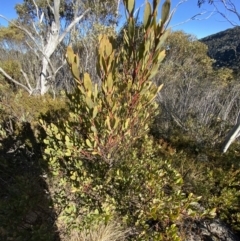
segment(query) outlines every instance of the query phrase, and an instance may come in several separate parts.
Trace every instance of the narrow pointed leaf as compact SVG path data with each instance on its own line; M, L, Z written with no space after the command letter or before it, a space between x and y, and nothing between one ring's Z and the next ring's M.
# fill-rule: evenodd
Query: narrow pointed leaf
M111 130L112 129L110 123L110 119L108 115L107 118L105 122L109 130Z
M108 41L108 43L106 45L106 52L107 56L110 56L113 50L112 47L111 43Z
M169 16L170 10L171 5L170 0L166 0L163 5L162 8L161 19L163 24L167 21Z
M113 78L112 73L109 73L107 79L107 86L109 91L111 91L113 86Z
M166 55L166 54L165 50L164 50L160 52L158 56L158 64L162 62Z
M98 112L98 106L95 106L93 110L93 120L95 118Z
M147 29L150 23L151 9L151 4L148 2L147 1L145 8L144 15L143 24L145 29Z
M130 14L133 13L135 2L135 0L127 0L127 5L128 3L127 8L127 9Z
M88 73L84 73L84 85L85 89L92 91L92 81L91 83L90 75Z
M75 79L76 78L79 82L80 78L80 72L76 63L73 63L71 67L72 69L72 73Z
M152 68L149 79L151 79L157 74L159 66L157 64Z
M74 61L74 54L73 49L69 46L68 45L66 55L66 59L69 65L71 66Z
M159 42L156 49L158 50L159 48L160 50L161 46L162 48L166 40L169 35L170 31L170 29L166 29L168 30L165 30L163 34L162 34Z
M86 103L87 105L91 110L94 106L94 104L91 98L87 96L86 99Z

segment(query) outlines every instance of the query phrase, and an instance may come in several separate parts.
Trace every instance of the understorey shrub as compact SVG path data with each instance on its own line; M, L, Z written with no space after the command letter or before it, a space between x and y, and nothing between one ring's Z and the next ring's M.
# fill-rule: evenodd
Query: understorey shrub
M50 170L49 179L50 192L54 202L54 207L58 214L57 226L65 232L66 237L74 231L79 233L103 222L107 224L117 220L120 226L130 231L127 237L131 240L181 240L178 228L186 217L197 217L208 213L199 214L195 207L200 197L196 197L190 192L187 196L182 190L182 176L167 162L158 157L152 140L148 134L150 124L157 113L158 107L155 98L162 87L157 85L152 82L153 77L157 74L159 66L165 56L164 43L169 31L164 28L168 20L170 8L170 1L166 0L162 8L162 20L157 21L157 10L159 1L154 0L152 5L147 1L144 15L143 24L144 32L142 41L136 43L135 19L133 15L135 11L135 0L124 0L128 19L128 27L124 30L123 39L123 44L119 50L114 38L103 35L99 36L98 59L96 67L98 75L101 80L101 84L94 84L88 73L79 73L79 59L70 46L67 49L66 58L77 85L76 91L68 96L70 101L68 118L49 124L43 118L40 122L47 135L44 141L46 147L44 156Z

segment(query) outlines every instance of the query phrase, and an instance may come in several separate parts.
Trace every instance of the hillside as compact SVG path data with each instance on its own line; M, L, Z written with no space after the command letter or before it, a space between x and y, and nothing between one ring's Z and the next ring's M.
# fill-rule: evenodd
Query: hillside
M200 40L201 42L205 43L208 47L208 53L210 57L216 60L215 64L214 62L214 67L227 67L232 69L236 71L239 71L240 65L239 66L240 58L240 27L235 27L206 37Z

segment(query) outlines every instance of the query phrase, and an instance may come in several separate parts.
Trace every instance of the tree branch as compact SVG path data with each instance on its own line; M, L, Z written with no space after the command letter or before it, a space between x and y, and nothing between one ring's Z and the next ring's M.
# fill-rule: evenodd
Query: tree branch
M41 49L33 36L27 29L22 26L21 26L17 24L12 21L11 21L2 15L0 13L0 17L4 19L10 23L11 24L18 28L27 34L30 38L35 44L38 48L41 52Z
M59 12L60 4L60 0L54 0L54 19L57 26L60 31L60 17Z
M67 33L69 33L72 28L77 24L77 22L81 21L81 19L92 9L88 8L89 9L85 10L85 12L71 22L69 25L61 35L59 38L58 43L61 43L64 38L65 37Z
M231 131L230 131L225 140L224 143L222 151L224 154L228 149L229 147L233 142L239 135L240 131L240 124L236 124Z
M14 83L20 86L26 90L30 95L32 91L32 90L27 87L14 79L10 76L0 67L0 72L8 79Z
M20 70L24 77L26 81L28 87L31 91L31 93L33 89L30 84L29 79L26 73L21 69L22 70Z
M14 22L7 19L7 18L0 14L0 17L4 19L27 34L37 47L38 49L41 53L47 60L54 74L55 70L55 69L52 64L50 60L46 54L44 52L42 48L40 48L40 47L37 43L32 34L25 28L19 25L14 23ZM28 45L29 47L29 44Z

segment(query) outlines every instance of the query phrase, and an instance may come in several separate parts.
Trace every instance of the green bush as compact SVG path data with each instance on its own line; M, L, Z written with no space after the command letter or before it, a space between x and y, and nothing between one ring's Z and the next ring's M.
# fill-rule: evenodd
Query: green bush
M171 143L172 146L166 145L167 142L162 140L161 143L162 148L161 153L166 157L168 157L169 161L174 168L179 171L179 172L183 178L183 191L186 193L193 193L198 196L202 196L200 202L201 206L210 210L215 208L216 210L217 217L221 219L223 222L228 224L234 232L239 233L240 218L240 194L239 189L240 185L239 152L239 144L234 143L227 153L223 155L218 150L207 147L200 147L197 143L190 139L186 139L186 136L175 135L175 139ZM171 151L175 149L175 153ZM156 143L160 141L155 140Z
M182 190L182 177L170 164L157 156L159 149L154 146L151 137L147 135L150 124L157 112L158 107L154 99L163 86L156 86L151 80L157 72L160 64L165 56L165 51L161 49L169 32L164 29L164 24L168 17L170 5L168 0L164 5L162 12L164 21L156 21L158 1L154 1L152 11L150 3L146 4L143 23L144 29L143 39L137 46L135 37L134 0L124 1L128 15L128 28L124 31L123 46L120 50L116 48L114 39L101 35L99 39L97 70L101 83L94 85L89 75L85 73L82 80L80 77L78 57L69 46L66 56L73 75L78 85L76 92L69 96L70 100L70 110L68 119L49 124L42 120L40 122L47 135L44 141L46 145L45 156L51 175L49 181L55 209L60 213L57 221L58 226L70 233L75 229L79 231L87 229L102 222L109 223L117 219L122 226L133 231L128 237L132 240L180 240L178 229L185 218L201 216L196 209L196 203L200 200L190 193L186 195Z

